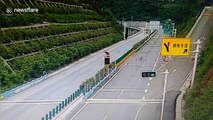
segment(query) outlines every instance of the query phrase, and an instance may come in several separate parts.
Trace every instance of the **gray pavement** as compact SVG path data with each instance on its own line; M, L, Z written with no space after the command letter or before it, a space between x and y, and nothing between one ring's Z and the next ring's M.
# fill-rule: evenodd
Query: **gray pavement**
M162 30L159 30L159 32L133 57L127 62L125 64L121 71L107 84L99 91L92 98L94 101L90 103L91 102L86 102L83 108L78 111L74 116L73 114L67 119L74 120L83 120L87 118L95 120L148 120L159 120L161 111L162 102L152 102L152 99L162 99L162 94L164 82L164 76L163 72L167 69L171 72L168 76L168 80L167 91L173 90L178 90L182 85L184 80L191 71L193 63L189 58L185 59L176 58L169 62L164 63L163 68L160 64L162 63L158 61L162 58L159 54L161 46ZM142 78L140 74L144 71L156 71L158 75L154 78ZM133 102L131 103L132 100L145 100L149 101L145 103L141 102L140 104ZM125 100L120 103L113 103L110 101L116 100L114 99ZM171 117L168 113L166 117ZM121 106L120 105L122 103L126 103ZM113 111L118 109L120 111ZM167 99L173 99L168 97ZM102 98L103 102L100 102ZM95 109L92 107L96 106ZM122 106L127 106L123 108ZM108 103L105 102L108 100ZM97 101L97 103L93 102Z
M78 61L49 75L48 79L30 88L12 96L0 101L0 119L3 120L17 120L36 120L40 119L54 107L58 104L56 103L48 103L47 106L45 101L37 102L35 101L39 100L48 100L61 101L66 98L74 92L79 86L82 82L88 78L93 77L97 72L99 70L104 67L104 52L107 51L111 53L112 61L116 60L122 55L132 48L133 45L147 36L147 35L142 32L141 33L126 40L120 42L103 50L97 52ZM25 103L22 104L15 102L19 100L24 101L31 100L36 102L32 103ZM13 101L13 104L9 103L3 103L1 102Z
M129 103L130 100L142 100L161 99L162 95L164 80L164 76L163 72L167 69L169 70L167 90L166 98L166 102L164 112L164 120L170 120L174 119L175 101L181 87L188 76L192 72L193 62L190 57L183 58L179 57L172 58L170 62L165 62L161 61L162 57L157 55L159 51L159 44L161 33L158 33L155 37L157 38L152 40L142 49L129 61L127 62L122 70L92 98L93 102L85 102L85 105L75 114L69 116L68 120L82 120L86 119L97 120L159 120L162 106L161 102L159 103L150 102L137 104L139 103ZM206 37L209 35L209 31L212 27L211 20L209 16L204 16L195 28L191 36L194 43L198 38L203 36ZM141 71L151 71L153 70L157 71L157 76L154 78L141 78ZM123 99L123 101L113 103L112 100L116 101ZM191 49L194 50L194 45Z
M159 56L161 42L162 30L160 30L154 37L154 38L149 41L133 58L131 58L129 62L125 63L125 65L119 73L95 95L91 98L94 100L98 100L97 103L93 102L86 102L84 107L78 112L74 116L70 116L69 119L76 120L84 120L85 118L93 120L104 120L108 119L113 120L134 120L141 119L140 111L142 107L147 106L143 103L138 104L138 103L130 100L138 100L145 99L148 92L149 85L151 80L148 78L141 78L141 71L151 71L155 70L157 59ZM162 104L160 103L146 103L151 104L154 111L149 109L148 111L151 111L155 113L159 111L156 107ZM110 103L114 99L123 100L123 103ZM109 103L100 103L101 99L107 101L107 98ZM161 89L161 86L157 87ZM157 115L155 118L159 118ZM153 114L154 113L148 113Z

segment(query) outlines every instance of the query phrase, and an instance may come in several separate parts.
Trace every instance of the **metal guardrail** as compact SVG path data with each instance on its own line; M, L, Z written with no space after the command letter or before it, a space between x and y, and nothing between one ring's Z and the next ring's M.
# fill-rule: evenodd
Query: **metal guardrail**
M13 95L23 91L24 90L25 90L36 84L37 84L47 79L48 75L47 74L41 77L26 83L20 86L14 88L10 90L0 94L0 100L7 97L13 96Z
M59 114L60 112L71 104L75 102L76 102L76 100L80 97L84 96L85 98L89 98L94 92L97 88L99 86L104 82L108 81L116 72L117 70L116 66L115 68L110 70L109 74L104 77L103 79L98 82L93 84L94 83L87 85L89 86L85 88L87 89L85 89L80 86L79 89L78 89L72 94L67 98L65 99L54 108L46 114L45 115L45 116L40 119L45 120L50 120Z

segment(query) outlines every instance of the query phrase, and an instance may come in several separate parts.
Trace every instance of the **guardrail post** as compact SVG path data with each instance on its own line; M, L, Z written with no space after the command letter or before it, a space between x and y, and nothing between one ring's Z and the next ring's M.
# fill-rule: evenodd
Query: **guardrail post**
M53 109L53 118L55 115L55 111L56 111L54 107Z
M46 116L46 120L50 119L49 118L47 113Z
M56 114L58 114L59 107L57 105L56 108Z
M77 96L77 91L75 91L75 99Z
M73 98L72 94L71 96L70 94L70 102L72 102Z
M49 119L51 120L52 118L52 113L53 112L49 111Z
M67 99L65 99L65 106L67 106Z
M70 104L70 97L68 97L68 104Z
M62 103L62 109L63 109L65 104L63 100Z
M78 89L78 96L80 96L80 89Z
M59 103L59 111L61 111L62 105L63 104Z
M75 94L73 92L73 96L72 94L73 97L73 101L75 98Z

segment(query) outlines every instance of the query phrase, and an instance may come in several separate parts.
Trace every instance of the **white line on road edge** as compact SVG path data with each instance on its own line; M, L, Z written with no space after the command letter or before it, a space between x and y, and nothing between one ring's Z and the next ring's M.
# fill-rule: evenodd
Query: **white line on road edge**
M154 66L152 70L153 72L155 70L158 60L158 59L160 55L160 50L157 57L158 58L156 58Z
M0 103L0 105L8 106L9 104L9 106L16 105L55 105L60 103L62 102L48 102L44 103Z
M123 89L117 97L117 99L122 95L123 91Z
M5 101L0 101L0 103L38 103L51 102L62 102L63 100L64 99L60 99L56 100L19 100L9 101L11 100Z
M144 89L146 90L143 92L147 93L148 91L148 89Z
M108 114L106 114L103 119L103 120L107 120L106 119L108 116Z
M137 119L139 115L140 110L147 104L145 104L141 106L138 110L135 116L135 119L133 120L137 120Z

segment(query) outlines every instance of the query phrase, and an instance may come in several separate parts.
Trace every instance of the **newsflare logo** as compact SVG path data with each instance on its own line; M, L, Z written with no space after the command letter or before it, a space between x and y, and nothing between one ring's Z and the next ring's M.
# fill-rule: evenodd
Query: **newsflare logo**
M6 13L10 14L13 13L13 9L11 7L7 7L9 8L6 8Z
M39 10L36 8L29 8L31 7L25 8L14 8L8 7L7 9L6 7L6 12L7 14L18 13L38 13Z

